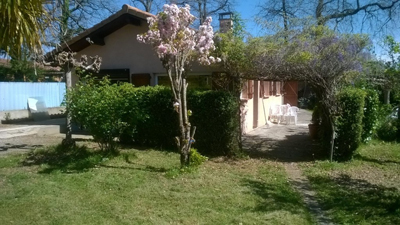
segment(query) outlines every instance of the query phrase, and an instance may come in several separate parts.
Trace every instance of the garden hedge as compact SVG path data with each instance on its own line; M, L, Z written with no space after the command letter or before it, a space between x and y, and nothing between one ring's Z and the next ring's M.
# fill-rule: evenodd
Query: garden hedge
M364 115L362 121L362 129L363 129L361 138L364 143L368 142L372 138L376 131L378 118L379 114L379 96L376 90L368 89L365 90L365 94Z
M99 139L111 142L114 138L118 138L122 143L129 144L133 143L150 147L157 147L163 149L177 149L173 138L179 135L178 122L178 114L174 111L172 106L173 98L171 89L161 86L136 88L129 84L117 85L111 85L106 80L98 83L86 80L81 82L69 93L70 99L70 110L73 114L73 120L87 129ZM190 119L192 126L197 126L194 146L202 154L213 156L232 156L240 151L240 141L237 134L239 125L236 115L238 109L238 104L230 93L216 91L188 91L188 107L192 112Z
M364 111L365 99L366 94L364 90L353 88L346 88L339 93L337 97L338 102L340 106L340 115L336 122L336 130L335 149L334 156L335 160L341 161L350 160L356 150L361 143L361 137L363 128L362 123L364 115Z

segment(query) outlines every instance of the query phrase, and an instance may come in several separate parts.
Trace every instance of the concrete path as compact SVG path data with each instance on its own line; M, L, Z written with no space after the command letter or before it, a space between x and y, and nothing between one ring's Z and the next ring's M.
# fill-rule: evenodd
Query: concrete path
M298 116L298 121L297 125L275 124L269 124L254 130L244 136L243 146L245 151L253 158L261 158L281 162L288 175L289 181L292 185L303 197L305 204L313 215L318 224L325 225L332 224L331 220L326 215L319 205L316 199L316 193L313 191L307 178L303 175L301 170L297 164L300 162L308 162L313 161L321 155L318 151L318 143L310 139L308 128L309 121L311 120L311 111L301 110Z
M65 118L60 118L58 119L52 119L40 121L36 121L24 122L13 124L0 124L0 139L5 139L23 136L38 135L47 135L58 134L64 132L66 128L65 123Z
M17 153L29 151L36 148L59 144L65 138L66 122L65 118L60 118L58 119L53 119L41 121L35 121L25 122L14 124L0 124L0 155L8 154L13 153ZM73 135L73 138L78 141L85 141L93 138L89 135L85 135L83 132L79 132L77 127Z

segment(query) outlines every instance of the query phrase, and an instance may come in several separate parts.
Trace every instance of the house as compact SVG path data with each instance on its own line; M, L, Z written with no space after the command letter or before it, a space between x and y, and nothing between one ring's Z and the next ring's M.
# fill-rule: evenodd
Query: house
M96 76L110 75L111 81L129 82L137 86L167 84L169 81L164 68L150 45L139 43L136 38L138 34L146 32L148 28L147 18L155 15L153 15L125 4L122 9L103 21L75 37L62 47L65 50L77 52L77 57L84 54L90 56L98 55L102 57L101 71ZM247 132L255 128L266 124L268 120L270 104L284 104L283 93L283 83L278 81L252 81L247 81L242 93L243 105L243 130ZM193 67L189 77L188 76L189 87L212 88L212 81L213 75L221 69L210 66L209 67L197 65ZM231 21L225 15L219 22L224 26L231 26ZM76 83L77 77L73 75L72 84Z

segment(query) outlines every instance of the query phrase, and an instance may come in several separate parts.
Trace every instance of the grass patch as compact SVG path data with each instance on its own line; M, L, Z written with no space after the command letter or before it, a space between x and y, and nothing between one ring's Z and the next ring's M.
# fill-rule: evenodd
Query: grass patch
M368 145L361 146L353 160L345 163L332 163L325 161L318 161L313 164L303 164L304 170L318 196L320 203L329 213L336 223L341 224L400 224L400 184L399 180L400 168L400 144L393 143L373 142Z
M33 220L38 224L241 224L314 224L313 220L303 204L300 197L289 184L284 170L279 164L257 160L230 161L212 160L206 162L196 170L182 173L176 170L179 166L179 154L149 150L125 150L119 155L107 158L85 148L75 152L62 154L55 149L38 151L23 155L0 157L0 207L2 224L30 224Z

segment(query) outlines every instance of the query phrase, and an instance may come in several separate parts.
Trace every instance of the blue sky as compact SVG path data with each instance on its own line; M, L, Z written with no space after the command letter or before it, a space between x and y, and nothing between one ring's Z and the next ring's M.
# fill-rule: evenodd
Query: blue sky
M255 16L258 11L255 7L259 4L259 0L236 0L235 6L230 10L239 13L246 24L246 28L249 33L254 36L258 36L262 34L261 29L254 21ZM119 0L119 1L121 5L121 8L123 4L128 4L132 5L129 0ZM142 10L145 9L140 5L135 6ZM218 26L218 22L214 21L215 26Z
M253 36L258 36L262 35L261 27L255 23L255 17L259 10L256 8L260 1L256 0L248 0L246 1L240 0L238 1L237 2L237 6L235 7L235 11L237 11L245 22L247 31Z
M262 0L235 0L235 4L231 11L238 12L241 16L245 23L246 29L252 36L261 36L267 33L262 27L255 22L255 18L258 12L257 6L264 1ZM388 58L383 55L384 51L380 45L382 42L382 37L372 38L371 36L376 54L379 58L386 59ZM396 29L392 29L388 31L392 33L390 35L394 36L396 41L400 43L400 28L398 25ZM118 0L121 8L123 4L131 4L129 0ZM218 22L216 21L217 17L215 17L213 23L216 29L218 29ZM137 7L143 10L143 9L139 4Z

